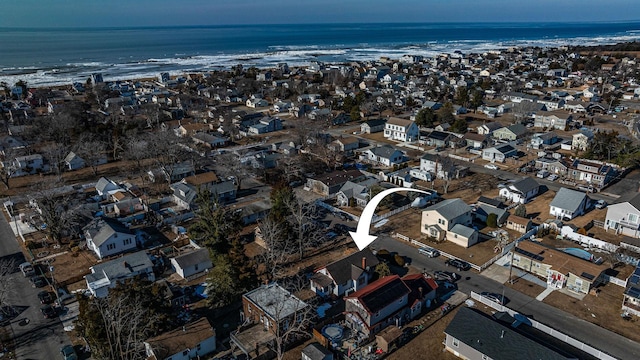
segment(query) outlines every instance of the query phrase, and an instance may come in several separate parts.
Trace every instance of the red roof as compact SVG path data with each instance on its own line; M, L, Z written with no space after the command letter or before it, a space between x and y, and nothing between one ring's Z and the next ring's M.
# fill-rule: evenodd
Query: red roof
M398 275L389 275L391 276L386 276L373 282L369 284L365 287L347 296L347 298L360 298L377 290L381 288L395 280L400 279Z

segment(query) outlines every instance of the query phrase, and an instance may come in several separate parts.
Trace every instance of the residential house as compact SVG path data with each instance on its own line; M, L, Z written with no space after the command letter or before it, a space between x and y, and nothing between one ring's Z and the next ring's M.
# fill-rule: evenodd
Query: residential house
M301 360L334 360L334 356L333 353L319 343L315 342L308 345L302 350L301 355Z
M408 303L409 309L409 318L414 319L421 315L426 310L430 309L435 304L436 298L436 291L438 287L437 283L432 277L422 274L411 274L403 277L402 280L411 292L409 295Z
M585 114L587 111L588 103L580 101L567 101L564 106L564 110L571 111L569 112L576 113Z
M421 232L438 240L445 239L464 247L468 247L476 243L478 239L478 234L472 227L472 208L459 198L444 200L427 208L422 212L421 227Z
M514 230L520 233L524 234L530 230L533 226L531 219L526 218L514 215L510 215L507 219L505 227L508 229Z
M213 267L211 260L209 256L209 252L206 248L202 248L174 257L170 259L171 265L178 275L184 279L188 279L203 273L206 272Z
M579 191L561 187L552 201L551 200L549 214L554 217L560 219L565 219L570 220L585 213L589 206L589 199L585 193Z
M200 132L193 135L190 139L196 144L200 144L205 146L209 148L213 148L225 146L229 142L229 138L220 135L219 133L218 135L211 133Z
M627 279L627 283L626 288L623 294L622 312L633 315L637 317L640 316L640 263L636 268L631 276Z
M514 124L507 127L503 127L493 131L492 136L494 139L506 141L515 141L522 138L526 135L527 131L526 127L521 124Z
M488 148L482 150L482 159L487 161L504 163L507 158L512 157L517 157L518 152L516 148L509 144L503 144Z
M532 199L539 194L540 186L535 179L529 177L525 177L508 185L500 189L499 196L506 199L511 202L524 204L529 202Z
M182 181L169 185L173 192L173 201L179 206L185 209L193 209L198 192L204 190L208 190L211 194L211 196L216 198L219 203L227 203L235 201L237 192L236 183L231 179L221 179L213 172L208 172L190 176L185 178Z
M0 155L6 156L13 151L18 151L27 147L29 145L19 138L9 135L7 135L0 138ZM0 106L0 111L2 111L2 106ZM11 128L9 131L11 132Z
M433 146L441 148L448 147L449 145L449 141L454 137L452 134L440 131L435 130L427 135L426 144L430 146Z
M466 142L466 146L471 147L475 149L481 149L488 145L488 137L489 136L476 133L475 133L468 132L463 135L463 138Z
M257 108L268 107L269 105L268 101L264 99L260 98L250 98L246 100L245 105L250 108Z
M393 140L405 142L413 142L418 140L419 136L419 129L415 122L410 120L393 117L390 117L385 124L384 135L385 138L389 138Z
M136 237L135 233L129 229L118 220L105 217L101 217L93 220L83 228L83 233L86 240L88 249L94 252L99 259L133 250L137 248Z
M548 132L546 133L542 133L534 134L531 139L530 143L532 148L536 149L540 149L546 146L553 145L561 140L556 133L552 132Z
M382 177L383 181L388 182L401 187L405 187L409 188L413 187L414 178L412 174L413 169L409 168L402 168L395 171L385 173L385 172L381 171L380 174Z
M96 191L100 197L104 200L110 197L117 192L126 192L123 188L112 180L104 177L101 177L98 181L95 186Z
M255 124L249 126L248 131L249 134L262 134L282 130L282 121L278 118L267 117L263 117Z
M365 134L363 133L369 134L384 131L387 120L388 119L380 118L378 119L368 120L362 123L360 127L361 129L361 133Z
M391 324L398 325L403 325L408 314L409 295L411 294L411 290L402 280L398 275L390 275L377 280L365 287L345 297L345 315L346 325L355 333L364 338L370 338Z
M175 130L176 135L180 137L185 137L192 136L200 132L205 132L210 129L210 125L203 123L193 123L181 122L179 126Z
M573 180L586 183L599 189L602 188L611 181L618 175L618 172L614 165L605 164L598 162L589 160L575 159L567 170L567 177Z
M489 204L479 201L474 212L475 219L481 222L486 223L487 219L490 214L495 214L497 217L497 225L502 226L506 222L509 215L508 211L502 207Z
M157 169L149 170L147 174L151 182L165 181L170 183L179 181L188 176L191 176L195 174L195 167L191 161L185 161L178 163L174 164L170 164Z
M340 189L336 195L336 201L341 206L355 206L363 208L367 205L370 197L370 187L380 181L374 178L368 178L358 182L347 181Z
M365 151L363 155L366 159L366 160L379 166L387 166L387 167L400 164L404 161L405 157L403 152L390 145L384 145L380 146L373 147Z
M497 122L491 122L478 126L476 130L478 134L483 135L490 135L495 131L503 127L503 125Z
M14 169L13 177L23 176L32 174L36 174L37 172L45 170L43 156L39 154L30 155L18 156L14 158L10 166Z
M339 297L359 290L368 285L374 273L374 269L379 262L376 256L367 247L363 250L352 254L325 266L315 270L310 281L311 290L318 295L324 297Z
M198 320L193 321L173 330L169 331L148 339L144 342L147 359L160 360L184 360L199 359L216 351L216 332L205 316Z
M549 248L539 243L526 240L518 243L516 247L512 250L512 266L516 267L531 273L545 280L548 288L558 289L565 288L574 292L584 294L588 294L590 289L603 282L603 276L607 267L572 255L557 249Z
M350 152L359 148L359 139L355 137L341 137L332 142L334 148L338 151L343 153L346 152Z
M573 115L567 111L561 110L557 110L555 111L543 112L539 112L534 115L534 127L541 128L551 128L560 130L564 131L568 127L569 123L573 120Z
M640 194L637 194L628 200L615 203L608 206L604 227L606 231L612 230L617 234L636 238L640 238Z
M344 184L348 181L356 182L362 180L366 177L363 173L355 169L349 170L338 170L312 178L313 177L308 178L305 188L325 196L336 194Z
M566 350L570 345L563 346L559 341L550 342L545 338L534 332L524 332L522 328L531 326L524 324L518 324L517 320L506 313L496 313L492 317L478 310L468 307L461 307L444 331L445 335L444 343L445 350L462 359L485 360L497 359L546 360L575 360L582 357L574 355L576 351L572 349ZM502 322L496 320L507 318L509 320Z
M541 170L545 170L552 174L558 174L556 175L566 176L569 168L570 164L568 164L566 160L562 159L550 158L546 157L542 157L535 160L535 168Z
M594 136L593 132L583 127L580 131L572 135L572 139L571 148L573 150L586 151L588 148Z
M425 153L420 159L419 173L414 171L410 171L410 174L415 177L427 181L431 181L433 177L441 179L448 178L455 179L464 176L464 172L465 168L457 166L449 159L441 157L440 155L429 153Z
M67 169L71 171L81 169L85 167L85 161L79 156L72 151L66 156L64 160L65 166Z
M108 290L125 281L134 278L143 278L150 281L155 281L155 276L153 270L153 263L149 255L144 251L139 251L115 259L94 265L90 269L91 273L85 276L87 288L92 295L99 298L105 298L108 294Z

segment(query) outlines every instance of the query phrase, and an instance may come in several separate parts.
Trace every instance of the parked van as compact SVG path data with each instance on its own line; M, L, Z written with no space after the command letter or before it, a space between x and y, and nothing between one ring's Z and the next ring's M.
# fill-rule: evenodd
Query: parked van
M537 175L538 178L545 178L551 174L549 172L545 170L542 170L538 172Z

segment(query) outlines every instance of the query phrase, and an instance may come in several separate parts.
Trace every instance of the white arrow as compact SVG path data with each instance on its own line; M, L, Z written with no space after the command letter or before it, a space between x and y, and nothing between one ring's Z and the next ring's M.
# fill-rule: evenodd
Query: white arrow
M392 193L402 191L407 191L418 192L426 194L430 194L429 192L410 188L393 188L382 191L371 199L364 209L358 223L356 232L349 232L359 250L362 250L374 241L378 237L369 235L369 230L374 214L376 208L383 198Z

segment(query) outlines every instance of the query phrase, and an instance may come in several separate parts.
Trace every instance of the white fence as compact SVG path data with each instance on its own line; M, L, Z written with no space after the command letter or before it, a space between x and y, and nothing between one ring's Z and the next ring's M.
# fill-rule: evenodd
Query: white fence
M564 225L561 230L561 235L571 240L579 243L582 245L586 245L590 248L595 247L599 248L603 250L615 252L617 250L618 246L608 242L574 232L574 231L571 227Z
M467 162L475 162L473 161L481 156L477 156L471 157L470 158L452 154L448 154L448 158L449 157L453 159L459 160Z
M626 280L622 280L616 277L610 276L605 274L604 276L604 280L607 282L626 288L627 282Z
M330 205L320 200L316 200L316 204L332 212L337 212L342 213L352 218L356 221L360 221L360 217L356 215L350 213L343 210Z
M616 358L606 353L580 341L533 319L527 317L530 323L532 327L550 335L566 343L603 360L617 360ZM484 297L472 291L471 294L471 298L485 305L493 308L498 311L505 312L512 316L519 314L519 316L526 317L523 315L513 310Z
M381 215L376 215L374 214L372 221L375 222L385 219L404 211L410 208L410 204L403 206Z

